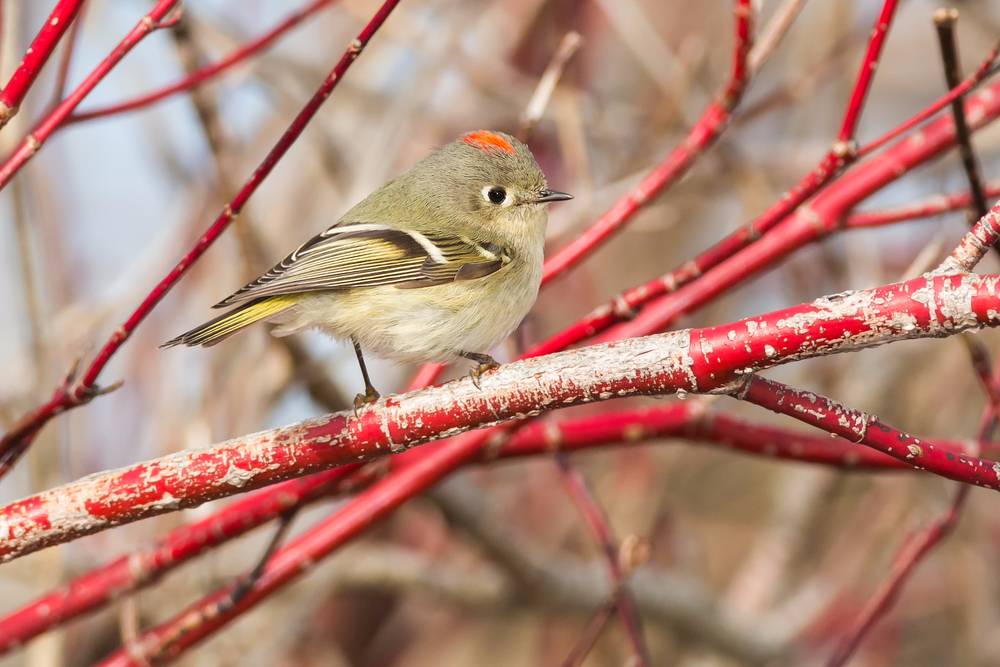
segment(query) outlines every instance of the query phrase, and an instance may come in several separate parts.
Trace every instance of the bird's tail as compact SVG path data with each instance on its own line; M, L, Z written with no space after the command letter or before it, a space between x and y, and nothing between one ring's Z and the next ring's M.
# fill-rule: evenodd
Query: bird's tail
M301 295L280 295L256 300L240 306L164 343L161 348L172 347L177 345L198 346L212 346L247 326L275 315L294 305L301 299Z

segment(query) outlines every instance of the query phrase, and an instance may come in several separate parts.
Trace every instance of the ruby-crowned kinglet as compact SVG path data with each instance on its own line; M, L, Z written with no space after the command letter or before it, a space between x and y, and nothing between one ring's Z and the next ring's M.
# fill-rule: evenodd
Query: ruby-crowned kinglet
M529 148L515 138L500 132L474 131L439 149L356 205L330 228L306 242L269 271L214 306L236 308L164 344L213 345L258 320L278 323L273 333L282 336L313 327L353 342L367 390L357 397L355 406L378 399L365 367L362 346L386 358L419 363L465 357L478 363L472 379L497 364L486 352L512 332L534 304L540 283L548 202L570 199L571 195L551 190Z

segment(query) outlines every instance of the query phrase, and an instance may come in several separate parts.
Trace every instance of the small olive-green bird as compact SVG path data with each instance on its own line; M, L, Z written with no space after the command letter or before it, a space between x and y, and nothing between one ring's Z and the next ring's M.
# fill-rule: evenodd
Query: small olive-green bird
M356 407L379 399L365 366L362 347L388 359L420 363L465 357L478 363L472 378L498 365L488 352L515 329L534 303L540 284L548 203L573 198L550 188L529 148L513 137L501 132L475 131L439 149L356 205L331 227L306 242L270 270L217 304L215 308L236 307L163 345L211 346L257 321L277 322L274 334L280 336L314 328L353 342L366 389L355 399Z

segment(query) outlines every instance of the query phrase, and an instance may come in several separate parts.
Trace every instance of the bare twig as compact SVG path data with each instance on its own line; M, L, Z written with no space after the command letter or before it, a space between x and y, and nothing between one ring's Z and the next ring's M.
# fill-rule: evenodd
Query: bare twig
M520 117L518 135L521 140L527 142L544 114L553 93L569 61L575 54L582 44L583 40L581 35L575 31L570 31L563 36L551 60L540 78L530 99Z
M146 296L130 316L110 337L78 379L72 374L64 384L55 390L49 401L19 419L13 428L0 438L0 453L6 465L0 472L1 477L25 451L40 429L56 415L88 402L102 391L97 384L98 377L112 357L163 298L236 218L251 197L298 138L349 68L400 0L386 0L368 23L351 43L308 102L301 110L236 195L224 208L197 242ZM174 3L161 0L156 9L164 14ZM145 26L135 40L152 29L143 21L139 26ZM73 94L67 100L83 98L79 95ZM155 21L162 21L164 16L157 16Z
M970 225L987 213L988 207L976 157L972 146L969 128L964 113L964 97L958 97L951 104L952 114L955 125L956 139L965 174L969 183L969 189L973 202L970 218ZM956 23L958 19L958 10L951 8L937 10L934 14L934 21L939 41L946 82L949 89L954 89L961 84L961 67L956 44Z
M568 494L584 519L593 538L601 552L608 569L608 576L614 591L608 605L617 610L633 652L633 657L637 665L650 665L650 659L642 629L642 621L638 613L636 604L627 582L627 574L623 571L614 537L606 514L594 496L581 473L572 467L564 453L556 453L555 460ZM586 652L580 658L585 657Z

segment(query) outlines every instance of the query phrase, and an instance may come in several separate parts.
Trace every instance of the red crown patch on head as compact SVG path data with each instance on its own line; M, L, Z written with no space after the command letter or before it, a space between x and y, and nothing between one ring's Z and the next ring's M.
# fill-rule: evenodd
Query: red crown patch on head
M464 142L481 150L488 151L492 149L496 149L509 154L514 154L515 150L509 141L502 136L496 133L484 130L480 130L469 133L462 138Z

